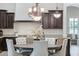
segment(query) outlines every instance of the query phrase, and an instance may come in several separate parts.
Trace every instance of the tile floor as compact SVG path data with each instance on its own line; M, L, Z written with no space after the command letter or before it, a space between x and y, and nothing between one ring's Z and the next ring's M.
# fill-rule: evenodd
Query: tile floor
M79 45L71 45L70 50L71 57L72 56L79 56ZM1 56L1 55L0 54L0 56Z
M70 50L71 57L72 56L79 56L79 45L71 45Z

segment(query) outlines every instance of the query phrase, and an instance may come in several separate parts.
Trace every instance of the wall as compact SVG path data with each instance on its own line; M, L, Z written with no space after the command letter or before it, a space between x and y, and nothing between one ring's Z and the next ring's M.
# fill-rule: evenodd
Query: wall
M70 6L68 7L67 8L67 18L74 17L74 18L78 18L79 16L79 8L74 6Z
M14 3L0 3L0 9L4 9L8 11L9 12L15 12L15 10L16 4Z

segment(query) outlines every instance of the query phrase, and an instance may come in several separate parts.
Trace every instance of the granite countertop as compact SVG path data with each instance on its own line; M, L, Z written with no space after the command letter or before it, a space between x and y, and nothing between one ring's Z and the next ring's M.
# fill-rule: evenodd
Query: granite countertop
M4 36L0 36L0 38L7 37L18 37L14 35L2 35Z
M3 37L16 37L18 36L12 35L3 35Z
M0 36L0 38L7 37L27 37L27 35L17 35L19 36L13 35L2 35L4 36Z

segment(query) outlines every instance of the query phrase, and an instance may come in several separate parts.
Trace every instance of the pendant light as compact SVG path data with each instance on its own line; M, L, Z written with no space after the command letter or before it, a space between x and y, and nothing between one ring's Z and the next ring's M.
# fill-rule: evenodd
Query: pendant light
M57 3L56 10L53 15L56 19L57 17L57 19L61 17L61 14L58 9L58 5Z
M42 18L42 12L44 12L44 8L40 8L39 3L35 3L35 6L32 6L32 8L29 8L29 10L28 14L31 18L32 17L33 20L38 21Z

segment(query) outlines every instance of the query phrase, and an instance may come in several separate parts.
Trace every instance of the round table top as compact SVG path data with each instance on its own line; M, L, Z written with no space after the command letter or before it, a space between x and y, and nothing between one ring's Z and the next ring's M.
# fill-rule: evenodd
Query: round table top
M28 43L30 44L18 44L14 45L14 47L23 48L33 48L33 43ZM48 44L48 48L57 48L62 46L60 45L58 45Z

